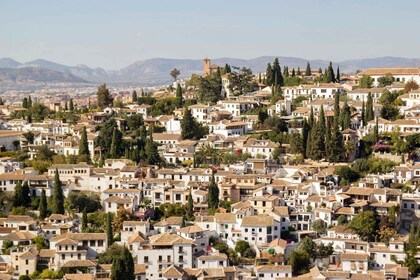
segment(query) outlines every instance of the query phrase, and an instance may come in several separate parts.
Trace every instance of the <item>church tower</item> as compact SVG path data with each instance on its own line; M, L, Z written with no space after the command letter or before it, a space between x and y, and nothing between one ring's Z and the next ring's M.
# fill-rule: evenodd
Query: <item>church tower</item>
M207 76L211 74L211 60L209 58L205 58L203 61L204 63L204 76Z

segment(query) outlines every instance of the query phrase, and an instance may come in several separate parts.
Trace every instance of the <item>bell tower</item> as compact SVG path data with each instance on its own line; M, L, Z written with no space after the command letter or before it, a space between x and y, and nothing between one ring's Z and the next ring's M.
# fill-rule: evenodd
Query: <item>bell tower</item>
M204 76L207 76L211 74L211 61L210 59L206 57L203 61L204 65Z

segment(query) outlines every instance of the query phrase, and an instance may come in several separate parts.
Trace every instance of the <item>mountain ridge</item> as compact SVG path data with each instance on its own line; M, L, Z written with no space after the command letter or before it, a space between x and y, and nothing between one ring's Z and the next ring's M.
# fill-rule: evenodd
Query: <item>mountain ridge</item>
M181 73L179 77L182 78L190 77L193 72L199 74L203 72L203 61L200 59L179 59L158 57L156 58L146 59L136 61L129 65L118 70L105 70L99 67L91 67L81 64L73 66L69 66L40 58L28 62L22 63L10 58L0 58L0 68L7 69L16 69L29 68L33 70L37 68L41 68L63 73L81 78L82 80L95 83L99 82L116 83L137 83L147 85L156 85L163 84L173 81L169 73L174 68L179 69ZM322 59L307 59L299 57L273 56L261 56L254 58L246 59L238 58L224 57L212 59L212 64L216 64L222 67L227 63L233 66L244 67L250 67L254 73L260 72L264 72L268 63L272 63L276 57L278 57L280 62L281 67L286 66L290 69L300 67L301 71L305 70L308 61L311 65L311 69L326 68L330 61ZM380 67L420 67L420 58L412 58L384 56L382 57L355 59L350 59L333 62L334 68L339 66L341 73L353 73L358 70L363 70L367 68ZM65 79L75 79L71 76L62 76L60 77ZM3 75L9 70L2 70ZM54 74L53 76L59 77L60 75ZM35 75L42 80L42 77ZM27 70L24 74L28 74Z

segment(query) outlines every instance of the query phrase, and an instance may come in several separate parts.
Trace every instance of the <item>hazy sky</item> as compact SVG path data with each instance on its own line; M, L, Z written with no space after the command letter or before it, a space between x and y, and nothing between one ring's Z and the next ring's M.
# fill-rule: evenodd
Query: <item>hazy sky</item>
M420 57L419 15L420 1L356 0L347 1L335 0L271 0L221 0L199 1L151 0L145 1L65 0L0 0L0 57L10 57L21 62L42 58L69 65L85 64L92 67L102 67L108 69L120 69L138 60L156 57L201 59L206 56L213 58L222 57L251 58L266 55L293 56L314 59L318 58L336 60L385 56Z

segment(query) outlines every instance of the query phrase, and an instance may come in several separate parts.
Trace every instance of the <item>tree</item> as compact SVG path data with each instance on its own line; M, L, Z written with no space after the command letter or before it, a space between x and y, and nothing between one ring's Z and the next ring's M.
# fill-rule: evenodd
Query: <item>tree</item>
M348 223L347 217L344 215L340 215L337 220L338 224L339 225L343 225Z
M111 213L107 213L106 222L106 230L108 242L108 247L112 245L113 243L113 233L112 220L113 218Z
M337 66L336 79L335 78L336 82L338 82L339 83L341 78L340 75L340 71L339 66Z
M113 244L107 248L105 252L98 254L98 260L100 264L112 264L114 260L123 254L124 247L120 245L116 244Z
M126 275L126 272L124 260L122 255L118 256L119 257L114 258L111 268L111 280L121 280L128 279L128 275Z
M305 252L301 250L294 250L290 253L289 257L288 262L291 266L293 275L298 276L309 272L310 264L311 266L310 256Z
M79 155L83 155L91 157L90 156L90 155L88 143L86 127L84 126L83 126L81 135L79 145Z
M330 62L328 67L326 76L325 81L326 82L328 83L335 82L335 76L334 71L332 66L332 62Z
M39 206L39 215L41 219L45 219L47 217L48 211L47 199L46 196L45 189L42 189Z
M273 84L273 80L272 71L273 71L270 63L267 64L266 73L266 77L265 75L266 81L266 85L271 86Z
M373 78L367 75L363 75L359 80L359 84L360 88L371 88L373 85L373 80L374 82Z
M180 71L176 68L175 68L171 70L170 74L174 81L176 81L177 77L180 75Z
M106 84L103 84L98 87L97 96L98 109L103 109L113 104L113 99L109 91L106 86Z
M322 219L318 219L314 221L312 225L313 230L315 230L318 234L322 234L326 232L326 224Z
M380 77L378 78L378 82L380 87L384 87L390 85L394 82L394 78L391 73L386 73L385 76Z
M114 128L110 150L110 157L114 159L118 158L119 156L117 144L118 139L117 138L117 128Z
M138 101L138 95L136 91L137 90L133 90L132 95L132 102L134 103Z
M125 266L125 269L124 280L135 280L135 277L134 272L135 274L134 265L134 261L132 255L128 249L127 247L124 247L122 258L123 258Z
M161 158L159 154L157 144L154 142L152 137L151 137L146 140L145 150L146 158L146 163L150 165L155 165L160 163L161 162Z
M312 73L311 69L310 64L308 61L307 64L305 72L305 76L309 76L308 77L312 75L311 73Z
M366 123L374 119L373 101L371 93L369 92L368 94L366 106L366 110L365 114Z
M413 90L415 90L419 89L419 85L413 80L411 80L407 82L404 87L404 92L407 93Z
M85 207L82 213L82 232L85 232L87 230L88 226L88 220L86 208Z
M369 210L367 211L360 212L357 216L352 219L349 225L350 230L351 229L359 235L362 239L366 241L373 240L374 238L374 234L376 233L376 229L377 227L375 213Z
M32 100L30 94L28 98L27 107L28 109L32 107Z
M62 184L59 177L58 169L56 169L55 172L54 183L53 192L53 196L51 208L53 214L64 214L64 199L62 187Z
M22 107L28 109L28 98L26 97L24 97L22 103Z
M202 125L198 123L194 117L193 117L191 112L192 111L187 108L185 108L183 118L181 122L181 134L184 139L191 139L198 140L203 137L206 133L206 131Z
M23 205L23 195L22 184L19 180L16 185L15 185L13 201L13 206L15 207L19 207Z
M35 244L38 250L44 249L48 248L46 240L46 238L42 236L36 236L36 237L32 239L32 243Z
M69 204L72 209L74 209L78 212L80 212L86 209L86 213L91 213L101 209L102 208L101 201L99 195L92 193L70 191L67 198Z
M299 133L293 132L294 133L290 134L290 142L289 140L290 146L290 153L295 154L303 154L303 145L301 136Z
M254 77L250 68L244 67L241 68L237 67L233 67L234 71L234 72L230 73L229 78L228 76L229 83L228 88L229 86L229 89L233 94L237 96L252 91L254 87Z
M186 210L186 214L187 218L191 220L193 217L194 219L194 205L191 191L191 189L188 197L188 200Z
M346 100L345 102L342 109L341 116L341 126L342 130L344 130L350 128L351 120L351 111L349 106Z
M215 181L215 177L213 172L212 176L208 191L208 208L211 209L217 209L219 204L219 189L217 184Z
M182 89L179 83L178 83L176 92L177 106L179 108L181 108L183 104L183 100Z
M235 248L235 252L239 253L242 257L243 255L244 254L246 250L250 248L250 246L248 242L243 240L240 240L236 243Z
M209 76L203 77L199 77L198 80L196 93L197 91L197 98L198 102L205 103L214 103L221 99L222 98L221 93L222 86L221 77L217 74L219 73L214 73Z
M272 70L273 85L275 86L275 92L278 92L278 88L282 86L283 86L283 77L281 72L281 68L279 63L279 59L277 58L276 57L273 63Z
M74 105L73 100L71 97L69 104L69 109L72 113L74 110Z

